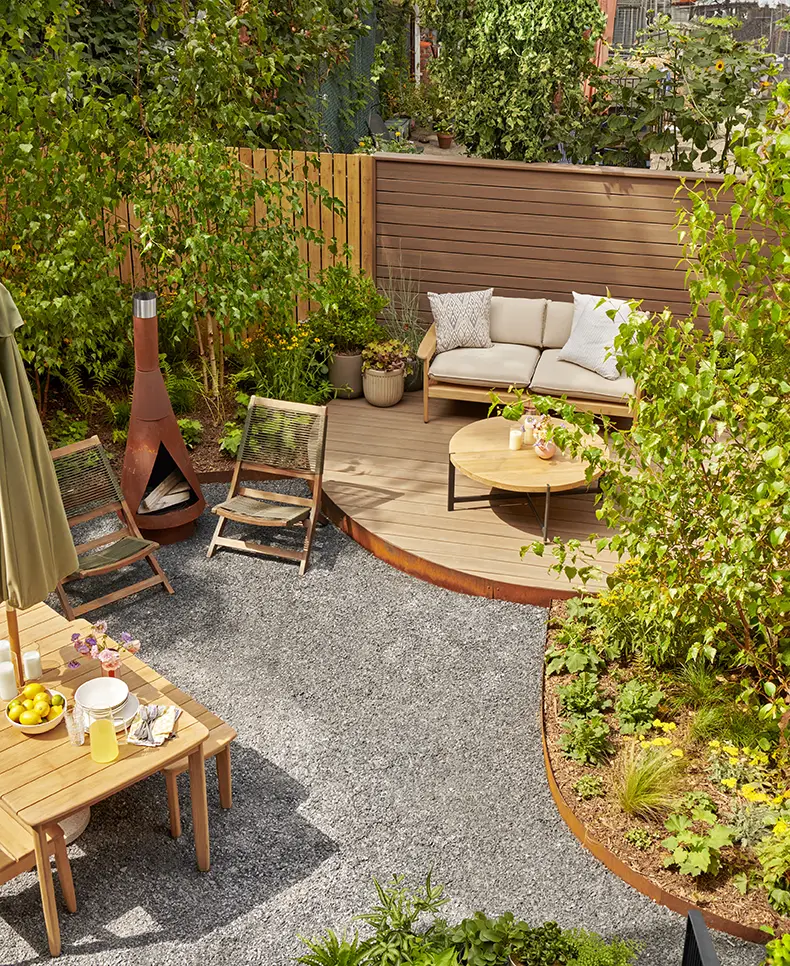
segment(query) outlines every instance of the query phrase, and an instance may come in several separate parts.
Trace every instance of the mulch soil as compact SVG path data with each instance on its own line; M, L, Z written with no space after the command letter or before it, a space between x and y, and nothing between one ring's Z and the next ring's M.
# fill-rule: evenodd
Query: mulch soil
M590 834L626 864L665 890L723 918L755 928L770 926L778 934L790 931L790 919L779 917L768 903L764 890L756 888L741 896L730 880L731 875L751 866L748 853L735 846L722 851L724 870L717 878L701 877L695 879L664 867L663 860L669 853L661 847L661 841L670 834L661 825L648 823L624 814L612 794L613 767L611 763L596 767L581 765L564 757L559 747L559 738L563 734L562 719L559 713L558 688L571 680L572 675L554 675L544 681L544 721L550 760L555 779L565 801ZM662 720L675 720L678 729L670 733L673 746L685 749L684 770L678 787L678 797L689 791L705 792L718 804L720 814L727 815L729 800L720 787L712 782L705 766L705 748L698 747L699 756L685 743L692 712L687 711ZM597 775L603 779L604 796L584 801L578 797L572 786L584 775ZM654 844L646 850L639 850L623 837L633 827L645 828L654 835ZM554 602L547 645L553 648L556 631L564 616L565 608L563 602ZM601 689L613 702L619 684L611 674L599 674ZM617 752L623 748L624 743L612 721L611 740ZM661 732L649 732L648 739L657 736Z

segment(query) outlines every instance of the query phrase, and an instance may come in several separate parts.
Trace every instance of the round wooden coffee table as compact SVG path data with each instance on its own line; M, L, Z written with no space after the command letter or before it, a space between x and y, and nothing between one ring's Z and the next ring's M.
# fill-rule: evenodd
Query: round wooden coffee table
M448 511L454 510L457 504L484 501L491 503L502 501L515 502L511 493L523 494L542 529L544 541L548 539L550 500L552 492L575 493L594 492L594 482L602 475L597 470L588 483L586 475L588 462L567 456L559 451L549 460L539 458L530 445L515 452L509 449L509 433L516 425L500 416L477 421L464 427L454 434L449 444L448 493ZM455 473L456 469L469 478L493 489L508 492L459 497L455 495ZM532 500L531 494L545 493L545 507L542 521ZM596 433L588 439L590 445L604 450L604 439ZM553 424L563 425L562 420L552 419Z

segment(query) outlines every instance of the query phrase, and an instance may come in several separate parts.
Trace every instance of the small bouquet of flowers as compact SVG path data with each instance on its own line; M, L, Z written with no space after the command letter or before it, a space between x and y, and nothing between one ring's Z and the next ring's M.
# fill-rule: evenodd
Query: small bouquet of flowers
M121 666L123 653L134 654L139 652L141 644L127 632L122 632L119 639L120 645L108 637L108 624L104 621L98 621L84 636L77 632L73 634L71 638L75 649L79 654L100 661L103 671L112 676L116 676ZM78 661L71 664L76 665Z

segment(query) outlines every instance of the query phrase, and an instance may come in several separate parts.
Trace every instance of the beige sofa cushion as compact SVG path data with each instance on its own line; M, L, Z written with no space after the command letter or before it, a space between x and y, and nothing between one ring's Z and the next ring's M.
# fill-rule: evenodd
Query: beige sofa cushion
M613 380L607 379L596 373L571 363L558 360L560 349L546 349L542 352L529 388L536 393L558 396L565 395L571 398L602 401L623 401L624 397L634 393L634 381L630 377L621 376Z
M543 334L542 347L552 349L560 349L564 346L571 334L574 312L574 302L568 302L547 300L546 319Z
M533 299L492 296L490 308L490 336L492 342L533 346L537 348L541 348L546 305L546 299Z
M528 387L540 355L539 350L531 346L502 343L495 343L490 349L455 349L443 352L434 357L430 367L430 375L437 381L489 388L497 387L506 388L511 385Z

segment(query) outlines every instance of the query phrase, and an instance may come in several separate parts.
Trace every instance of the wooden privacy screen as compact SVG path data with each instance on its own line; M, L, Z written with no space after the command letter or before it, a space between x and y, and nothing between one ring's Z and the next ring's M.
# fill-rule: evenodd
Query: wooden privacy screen
M389 265L401 264L420 280L422 319L431 320L425 291L448 292L493 287L497 295L571 300L573 291L603 295L608 287L614 297L643 299L646 309L661 310L665 305L681 315L689 311L684 285L685 267L678 264L682 254L674 224L682 196L674 198L683 174L632 169L395 156L376 156L376 252L378 282L386 281ZM708 183L721 184L721 177L706 175ZM686 175L692 185L698 176Z
M325 244L300 241L301 256L308 262L310 278L315 278L320 269L333 263L335 259L329 249L329 242L335 237L340 245L348 244L352 250L350 261L353 267L374 274L374 221L371 216L374 210L374 159L368 155L316 154L295 151L286 153L272 150L239 148L239 160L260 176L280 180L286 173L301 181L308 180L323 187L345 207L331 210L303 190L301 199L305 212L297 222L323 232ZM131 243L121 268L121 279L135 288L148 288L135 243ZM116 212L116 218L132 230L138 227L132 205L124 202ZM250 224L255 225L263 216L263 210L257 210L251 214ZM307 304L299 306L300 317L306 314ZM288 211L287 201L283 209Z

